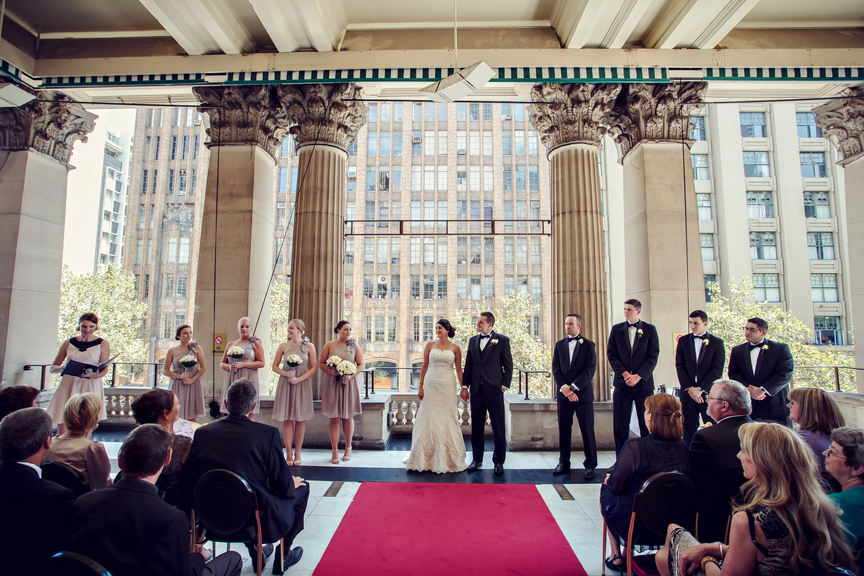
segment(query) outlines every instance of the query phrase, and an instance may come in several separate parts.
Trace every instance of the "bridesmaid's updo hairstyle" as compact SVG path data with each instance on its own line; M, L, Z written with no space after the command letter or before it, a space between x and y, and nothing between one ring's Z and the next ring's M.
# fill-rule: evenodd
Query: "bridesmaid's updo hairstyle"
M303 320L299 319L293 319L288 322L290 323L288 324L293 323L299 328L301 332L301 337L304 333L305 335L306 328L305 323Z
M98 326L99 320L96 314L91 312L87 312L80 316L78 320L78 325L76 328L76 330L80 331L80 325L83 321L87 321L91 322L96 325L96 329L98 330Z
M448 320L442 318L436 323L439 325L445 330L446 330L449 338L453 338L455 336L456 330Z
M338 334L339 332L345 325L350 324L350 322L346 320L343 320L339 321L334 329L334 333Z
M131 408L135 420L139 425L148 424L155 424L159 418L172 410L174 405L174 392L162 389L154 389L140 396L132 403Z
M182 325L176 329L175 336L175 340L180 340L180 335L183 330L187 328L191 328L191 326L187 325Z
M246 321L250 326L251 328L251 320L249 317L245 316L239 319L237 324L238 330L243 322Z

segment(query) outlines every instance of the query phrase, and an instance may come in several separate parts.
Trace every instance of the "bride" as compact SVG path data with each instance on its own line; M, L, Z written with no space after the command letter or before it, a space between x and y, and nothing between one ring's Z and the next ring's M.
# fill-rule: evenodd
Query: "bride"
M435 326L437 340L427 343L424 352L424 359L420 375L418 395L421 402L414 422L411 453L405 461L409 470L420 471L431 471L437 473L465 471L466 449L457 415L456 394L462 383L462 350L449 340L455 335L455 330L447 319L440 319Z

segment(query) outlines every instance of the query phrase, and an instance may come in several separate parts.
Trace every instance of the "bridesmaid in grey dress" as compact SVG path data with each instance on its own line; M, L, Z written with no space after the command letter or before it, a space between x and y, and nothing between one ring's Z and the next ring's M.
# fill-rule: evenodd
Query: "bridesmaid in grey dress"
M350 461L352 454L351 444L353 439L354 425L353 417L361 413L359 382L358 376L363 368L363 354L355 339L351 337L351 324L343 319L337 325L334 330L338 338L324 345L320 356L319 367L326 374L322 377L321 392L322 401L321 410L323 416L330 418L329 429L332 452L331 463L339 464L338 448L340 421L345 440L345 451L342 458L343 462ZM334 355L355 363L357 367L356 375L349 377L343 377L335 370L327 366L326 362L329 357Z
M259 338L252 335L251 322L248 317L242 317L238 322L239 339L228 343L221 359L221 367L226 373L222 391L222 411L227 413L227 408L225 402L228 389L232 383L241 378L248 378L258 393L258 397L253 413L256 414L260 413L260 392L258 374L258 369L265 367L263 347ZM239 359L229 358L228 353L235 346L243 349L244 355Z
M286 448L288 466L301 466L301 451L305 433L306 421L311 420L314 414L311 379L317 371L316 354L315 348L305 336L305 323L299 319L292 319L288 325L288 341L280 344L274 356L272 370L280 376L274 401L273 420L282 422L283 441ZM302 360L300 364L292 367L287 362L288 356L297 355ZM292 439L295 449L292 457Z
M192 328L188 325L184 325L177 328L174 340L180 341L179 345L169 350L166 356L163 371L164 375L170 378L168 387L177 397L180 407L178 417L193 422L200 416L205 415L203 389L200 379L206 369L205 357L202 349L197 342L192 341ZM181 365L181 360L188 355L196 356L198 363L188 368Z

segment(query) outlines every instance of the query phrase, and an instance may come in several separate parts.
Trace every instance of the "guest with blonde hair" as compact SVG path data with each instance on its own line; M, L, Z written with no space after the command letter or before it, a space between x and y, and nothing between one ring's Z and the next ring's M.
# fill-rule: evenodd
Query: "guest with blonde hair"
M87 393L73 395L64 406L63 421L67 431L55 439L42 462L63 462L78 470L86 479L92 490L102 489L112 484L110 461L103 443L89 440L97 425L102 407L102 401L96 394Z
M280 376L274 401L272 420L282 422L282 435L287 454L286 460L289 465L301 466L301 451L305 433L306 421L311 420L314 414L311 382L318 369L316 349L305 335L306 326L302 319L292 319L288 325L288 341L280 344L274 356L272 367L273 371ZM292 441L294 445L294 453L292 457Z
M797 388L791 390L788 395L789 401L787 405L790 410L790 418L796 425L798 433L813 452L817 462L820 476L825 476L825 458L824 453L831 445L831 434L834 429L845 426L846 421L838 405L828 392L813 388Z
M248 317L241 317L238 322L239 339L228 343L222 357L220 366L226 373L223 385L221 405L223 412L227 412L226 398L228 390L233 383L242 378L247 378L258 392L254 414L258 414L260 410L260 394L258 369L265 367L263 346L259 337L253 335L251 321ZM239 352L239 356L232 355L232 351Z

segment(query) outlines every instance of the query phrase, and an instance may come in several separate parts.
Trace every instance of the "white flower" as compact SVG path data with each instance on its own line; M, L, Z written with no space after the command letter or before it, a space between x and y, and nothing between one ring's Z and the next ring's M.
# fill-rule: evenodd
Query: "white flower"
M232 346L228 351L227 356L231 358L236 358L234 359L242 358L245 352L243 348L239 346Z
M497 339L491 339L490 344L493 345L497 344L500 341Z
M642 338L643 336L643 331L641 328L637 330L637 338Z
M762 350L768 350L769 346L766 344L761 347Z
M188 354L180 359L180 364L185 368L190 368L199 363L196 355Z
M325 364L330 368L335 370L343 360L340 356L332 355L326 360Z
M351 376L356 374L357 368L356 364L348 360L342 360L338 365L336 369L342 376Z
M703 339L703 343L702 344L703 346L707 346L709 343L709 338L707 337Z
M290 355L285 358L285 364L293 368L299 366L302 362L302 358L298 355Z
M583 344L584 340L580 337L577 341L579 345Z

